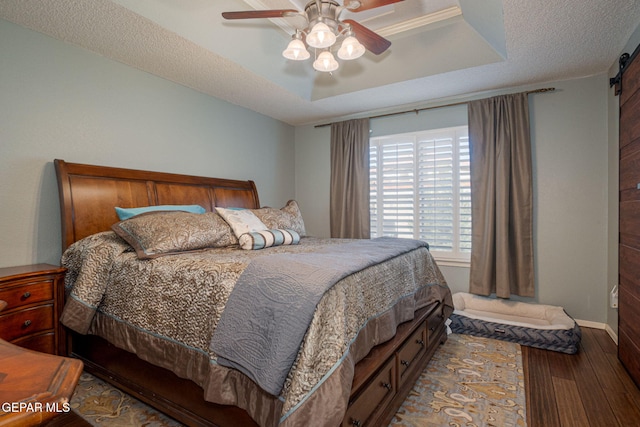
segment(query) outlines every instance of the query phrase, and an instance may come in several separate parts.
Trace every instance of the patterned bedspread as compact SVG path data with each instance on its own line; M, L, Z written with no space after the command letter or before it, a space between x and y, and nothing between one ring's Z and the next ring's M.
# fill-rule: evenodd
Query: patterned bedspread
M338 425L346 409L355 364L374 346L392 337L397 324L412 318L414 310L436 302L443 302L447 306L446 315L452 310L451 295L445 281L427 249L422 247L347 276L328 290L320 301L280 396L274 397L263 391L239 372L216 364L217 356L208 347L235 283L252 259L266 254L310 252L349 242L348 240L303 238L299 245L275 247L256 251L242 250L235 246L185 253L149 260L139 260L128 244L111 232L104 232L86 238L72 245L63 255L63 265L68 269L66 284L68 296L61 321L76 332L96 334L152 363L172 370L178 375L192 380L203 387L205 399L216 403L236 405L245 409L262 425L304 425L307 417L320 417L329 425ZM365 326L369 332L366 340L355 339Z

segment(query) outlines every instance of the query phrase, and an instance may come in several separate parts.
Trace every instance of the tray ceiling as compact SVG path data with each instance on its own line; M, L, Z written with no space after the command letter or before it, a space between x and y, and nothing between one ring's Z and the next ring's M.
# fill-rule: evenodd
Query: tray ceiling
M392 41L391 49L379 56L369 53L355 61L345 63L333 74L315 72L309 62L288 62L281 54L289 40L297 19L225 21L221 16L222 11L261 9L304 9L304 0L0 0L0 17L186 86L294 125L315 123L365 112L388 111L439 99L521 85L546 82L603 73L615 62L625 44L640 21L640 0L580 0L524 2L512 0L410 0L359 13L349 13L350 17Z

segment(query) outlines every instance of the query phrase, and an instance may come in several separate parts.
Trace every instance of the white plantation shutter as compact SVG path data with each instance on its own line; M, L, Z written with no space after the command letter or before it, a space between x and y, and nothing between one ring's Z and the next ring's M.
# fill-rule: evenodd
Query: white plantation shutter
M370 226L372 235L376 233L378 221L378 206L377 202L378 174L378 148L370 143L369 155L370 163Z
M469 140L466 128L464 132L458 137L459 161L459 182L458 187L459 195L458 199L459 203L458 221L459 227L458 233L460 238L459 249L461 253L471 254L471 197L470 162Z
M453 239L454 231L454 213L453 209L454 199L454 164L452 144L452 137L435 136L431 138L418 138L418 165L419 183L416 189L419 201L419 209L418 213L419 221L418 238L429 242L431 249L435 251L452 251L454 243Z
M380 152L381 159L380 166L380 179L383 190L381 199L382 205L381 213L382 219L382 234L386 236L412 238L414 226L414 196L413 192L414 184L414 151L412 142L399 142L392 145L382 145Z
M428 242L435 258L465 261L469 259L471 244L471 215L469 157L467 126L429 131L373 138L370 142L370 185L371 231L372 237L385 236L420 239Z

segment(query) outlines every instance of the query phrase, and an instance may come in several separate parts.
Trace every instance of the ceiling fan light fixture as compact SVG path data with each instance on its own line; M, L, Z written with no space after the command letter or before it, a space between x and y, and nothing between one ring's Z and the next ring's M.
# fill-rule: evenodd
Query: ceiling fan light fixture
M340 66L333 56L329 51L323 51L317 58L314 62L313 66L317 71L326 72L330 72L334 71Z
M343 60L351 60L356 59L362 56L365 52L365 48L354 36L349 36L344 39L340 48L337 53L338 57Z
M399 2L404 0L342 0L308 0L303 12L296 9L275 9L223 12L222 17L228 20L235 20L265 18L280 18L299 17L304 18L305 22L304 26L294 26L295 32L287 47L281 52L284 58L295 61L304 61L313 55L315 59L312 64L315 70L322 72L331 72L338 69L339 65L334 55L343 60L351 60L360 58L367 50L378 56L390 47L391 42L353 19L341 19L341 15L344 11L357 12L368 10ZM247 3L261 3L256 0Z
M292 60L300 61L308 59L311 56L303 42L298 38L294 38L288 45L286 49L282 53L285 58Z
M317 22L313 27L311 31L307 36L306 40L307 44L315 48L324 48L332 46L336 41L336 36L329 26L323 22Z

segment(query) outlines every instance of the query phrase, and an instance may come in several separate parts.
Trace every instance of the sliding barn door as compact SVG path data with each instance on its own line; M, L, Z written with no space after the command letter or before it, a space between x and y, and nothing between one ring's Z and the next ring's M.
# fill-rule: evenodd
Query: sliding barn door
M619 337L618 356L636 383L640 385L640 58L637 48L629 62L625 63L619 85L620 118L619 141L620 145L619 170L619 316L618 333Z

